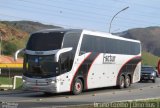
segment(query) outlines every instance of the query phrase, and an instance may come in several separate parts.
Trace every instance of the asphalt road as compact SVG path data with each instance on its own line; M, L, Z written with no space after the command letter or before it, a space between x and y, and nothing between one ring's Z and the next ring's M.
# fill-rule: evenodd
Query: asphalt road
M160 78L157 78L157 82L156 83L148 82L147 83L145 82L132 84L130 88L124 89L117 89L114 87L110 87L101 89L97 89L84 92L80 95L75 96L68 93L46 95L41 92L36 92L16 91L8 91L0 92L0 101L1 103L0 108L3 106L8 105L18 106L18 108L30 108L28 107L37 108L51 108L57 106L79 105L84 104L92 104L95 102L105 102L105 103L118 101L133 100L151 98L160 98Z

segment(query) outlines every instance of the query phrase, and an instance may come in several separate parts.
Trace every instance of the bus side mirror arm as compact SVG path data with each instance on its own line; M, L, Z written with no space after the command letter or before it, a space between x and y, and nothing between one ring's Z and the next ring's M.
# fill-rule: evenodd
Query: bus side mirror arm
M16 61L18 57L18 54L22 52L23 54L25 49L23 48L24 49L20 49L15 52L14 57L14 61Z
M73 48L71 47L67 47L69 48L63 48L58 51L55 55L55 61L58 62L59 60L59 56L63 53L71 51Z

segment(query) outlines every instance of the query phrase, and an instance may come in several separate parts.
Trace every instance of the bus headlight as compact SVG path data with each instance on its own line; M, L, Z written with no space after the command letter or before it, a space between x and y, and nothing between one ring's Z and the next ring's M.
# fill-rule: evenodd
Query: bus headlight
M59 69L60 68L56 67L56 73L59 73Z
M57 82L53 80L51 83L51 84L55 84Z
M54 79L55 80L51 79L46 79L47 82L52 84L56 83L56 80Z

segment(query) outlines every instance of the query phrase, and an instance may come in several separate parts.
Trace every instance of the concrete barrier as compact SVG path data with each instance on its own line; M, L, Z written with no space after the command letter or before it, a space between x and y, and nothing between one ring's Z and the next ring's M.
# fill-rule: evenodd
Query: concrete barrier
M22 78L22 76L14 76L13 85L13 89L17 88L16 87L16 79L18 78Z
M11 85L1 84L0 86L0 90L8 90L13 88L13 85Z

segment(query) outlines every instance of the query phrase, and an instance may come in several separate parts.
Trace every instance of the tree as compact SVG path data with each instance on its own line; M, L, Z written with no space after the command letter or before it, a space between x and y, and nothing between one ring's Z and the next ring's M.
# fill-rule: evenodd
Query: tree
M12 42L8 42L6 41L4 45L3 43L3 54L6 55L13 55L17 49L17 45L16 44Z

